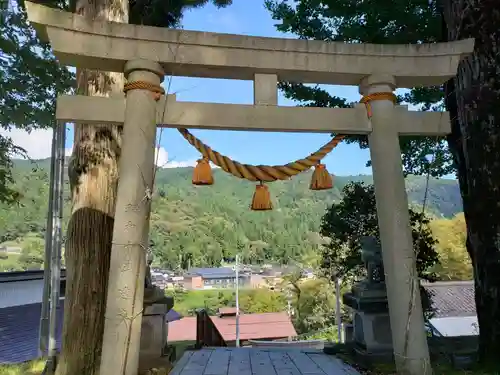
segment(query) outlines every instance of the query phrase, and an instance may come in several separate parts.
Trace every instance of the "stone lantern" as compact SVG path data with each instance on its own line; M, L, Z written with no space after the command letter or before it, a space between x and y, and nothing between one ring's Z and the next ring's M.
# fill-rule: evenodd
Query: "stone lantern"
M379 240L374 237L362 237L360 240L362 248L361 254L367 273L365 278L354 285L351 292L343 294L343 302L352 309L353 317L353 330L352 339L356 352L366 360L387 360L391 359L393 351L385 281L385 277L381 253L381 248Z

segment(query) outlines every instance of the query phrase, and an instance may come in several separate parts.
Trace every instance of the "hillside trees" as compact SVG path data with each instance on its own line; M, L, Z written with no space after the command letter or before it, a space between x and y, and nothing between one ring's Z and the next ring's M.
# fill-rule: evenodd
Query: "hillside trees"
M32 29L27 24L25 12L20 5L22 1L8 1L8 7L0 10L1 27L0 32L0 202L11 203L18 201L21 192L13 187L12 162L12 156L26 156L25 150L14 144L9 134L9 130L13 128L23 129L27 131L49 128L54 126L55 99L58 94L66 92L73 86L73 75L65 68L60 66L52 55L48 44L40 42Z
M175 310L185 316L195 316L197 309L205 309L209 315L216 315L219 308L226 307L235 307L235 291L226 289L199 290L189 291L175 290L171 292L175 302ZM257 289L241 289L239 293L239 307L242 312L250 314L254 313L279 312L286 310L286 301L284 295L264 288Z
M337 277L345 279L353 279L365 272L361 258L361 238L365 236L373 236L379 240L379 234L374 191L373 185L365 185L361 183L354 182L347 185L343 188L344 196L340 202L333 203L322 218L321 229L321 234L331 240L322 249L322 260L320 266L324 276L332 280ZM439 262L439 257L435 247L437 242L430 231L428 218L420 212L409 209L414 243L414 249L417 256L417 271L420 278L433 281L436 277L432 270Z
M22 249L19 259L19 261L23 268L27 270L34 269L39 269L43 267L44 259L44 243L43 239L39 238L31 238L27 240Z
M366 176L337 176L335 188L321 192L313 192L309 190L310 173L301 174L291 181L277 182L269 186L275 199L276 209L263 216L248 209L248 202L242 198L252 194L253 185L231 177L221 170L213 171L218 182L217 188L199 188L191 184L192 169L188 168L158 169L156 188L166 192L165 197L154 197L151 221L151 238L154 243L155 264L174 270L188 267L190 262L193 266L207 267L212 265L209 261L217 258L221 250L224 259L233 258L237 252L246 254L246 259L241 262L254 264L263 263L291 263L296 262L316 268L320 248L326 239L320 235L320 219L329 205L340 200L341 194L340 188L353 181L365 180L368 185L371 180ZM20 209L13 209L4 204L0 204L0 246L8 246L13 241L20 244L33 234L40 238L44 237L48 196L48 161L37 161L38 171L32 171L30 161L16 160L14 171L15 189L23 189L23 197L19 199ZM455 180L434 180L429 186L428 213L432 211L441 220L433 220L431 224L434 232L434 223L441 223L440 227L447 228L447 220L461 211L458 185ZM420 202L425 188L425 177L415 176L406 181L411 206ZM458 236L455 241L446 229L434 233L440 242L436 245L442 259L445 244L461 246L457 253L463 254L465 248ZM71 209L68 196L64 205L63 228L67 227ZM455 273L454 268L447 267L437 271L440 278L449 279L448 271ZM65 190L68 194L69 188L66 184Z
M424 110L441 108L443 104L450 113L452 124L452 134L436 143L435 139L406 137L400 139L406 173L422 174L428 171L435 176L445 175L455 170L460 183L467 229L467 248L473 264L476 289L476 300L480 330L480 357L483 362L494 362L500 345L500 303L496 297L500 288L500 263L499 259L500 249L497 239L500 212L496 203L500 197L499 178L498 146L500 129L498 125L500 114L497 103L499 98L499 55L498 51L500 15L497 2L493 0L439 1L435 0L352 2L333 0L316 1L286 0L267 0L266 5L275 19L282 22L277 26L280 31L291 32L305 39L331 40L358 43L433 43L472 37L476 40L474 55L460 63L457 78L451 80L443 87L415 88L409 93L400 96L400 100L421 106ZM347 106L346 100L336 97L318 87L309 87L288 83L280 83L281 87L287 97L298 100L307 105L322 106ZM362 148L367 146L365 138L351 137L348 142L358 142ZM431 167L428 154L435 155L436 162Z
M445 281L450 280L472 280L473 278L471 261L465 247L466 239L466 226L463 212L450 219L440 219L432 220L429 225L434 236L438 241L436 248L439 254L440 262L432 268L436 274L437 279Z

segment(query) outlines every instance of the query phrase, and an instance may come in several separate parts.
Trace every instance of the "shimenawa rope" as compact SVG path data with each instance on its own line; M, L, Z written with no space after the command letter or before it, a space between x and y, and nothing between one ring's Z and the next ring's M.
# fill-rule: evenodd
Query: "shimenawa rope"
M294 161L285 165L257 165L243 164L217 152L196 137L185 128L178 128L178 130L185 139L203 155L203 157L233 176L251 181L270 182L281 180L287 180L294 176L319 164L321 160L337 146L345 137L345 135L337 135L315 152L305 158ZM141 81L133 81L125 84L124 88L124 92L134 89L143 89L151 91L155 94L155 100L159 100L161 95L165 94L165 90L160 86ZM366 106L368 119L372 117L372 111L370 102L376 100L390 100L395 103L397 97L391 92L382 92L366 95L359 101Z

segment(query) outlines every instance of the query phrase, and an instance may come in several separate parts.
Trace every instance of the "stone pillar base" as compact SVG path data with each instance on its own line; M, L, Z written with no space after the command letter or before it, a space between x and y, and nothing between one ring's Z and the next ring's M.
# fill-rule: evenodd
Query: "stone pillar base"
M343 297L344 303L351 308L353 312L352 339L356 353L360 356L364 363L378 362L380 361L385 362L385 360L391 361L393 357L393 349L391 328L389 316L387 299L378 289L372 293L362 293L365 297L361 297L352 293L345 293ZM379 294L379 299L371 296ZM370 298L365 296L370 294Z
M141 336L139 358L140 363L139 367L144 368L143 364L161 358L163 355L163 351L167 343L168 327L165 316L172 306L164 304L154 304L145 308L143 315L141 330Z
M392 353L393 349L389 316L388 312L384 313L375 313L358 311L354 313L353 326L354 340L357 345L356 346L371 353L378 353L385 352Z

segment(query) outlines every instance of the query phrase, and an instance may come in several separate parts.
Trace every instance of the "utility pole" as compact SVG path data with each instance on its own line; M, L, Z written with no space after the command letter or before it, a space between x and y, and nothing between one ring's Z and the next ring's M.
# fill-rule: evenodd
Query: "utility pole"
M49 193L48 212L47 217L45 239L44 279L44 281L40 324L39 337L39 356L44 358L47 354L49 345L49 327L50 305L51 268L53 228L54 218L54 195L55 183L57 179L55 176L55 172L57 161L57 142L58 130L56 126L53 130L51 155L50 162Z
M64 186L65 140L66 124L58 122L53 131L50 178L49 193L49 208L45 241L44 282L41 317L40 322L39 353L47 356L46 370L46 374L53 374L55 370L57 349L56 344L57 309L59 304L60 292L61 257L62 239L63 192Z
M236 278L235 283L236 290L235 294L236 304L236 347L240 347L240 343L239 334L240 336L239 327L239 318L240 314L239 307L239 255L237 254L236 256L235 273Z
M335 278L336 300L336 320L338 331L338 343L343 343L343 334L341 314L340 290L340 284L341 280L337 277Z
M288 316L291 321L293 313L292 309L291 298L292 300L292 295L289 287L287 286L286 294L287 296L287 304ZM288 336L288 341L292 341L292 337L290 336Z
M53 205L54 215L54 221L52 225L52 247L50 265L51 270L50 295L49 337L48 356L49 362L52 367L52 371L54 371L57 352L56 341L57 311L59 303L60 294L62 235L63 203L64 177L65 153L66 129L66 124L58 122L56 127L57 135L57 140L56 149L57 153L55 173L54 206Z

